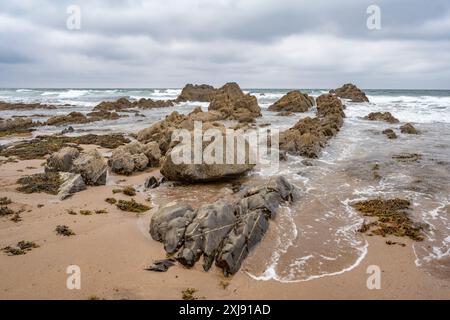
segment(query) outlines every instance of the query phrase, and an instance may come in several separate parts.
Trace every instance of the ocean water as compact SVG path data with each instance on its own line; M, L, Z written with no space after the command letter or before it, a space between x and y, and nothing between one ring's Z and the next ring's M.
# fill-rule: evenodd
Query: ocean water
M248 178L255 181L264 180L273 175L282 174L301 189L302 197L297 204L289 208L282 208L261 244L252 251L242 268L254 279L287 282L305 281L321 277L336 275L352 269L362 261L370 248L364 238L356 231L364 220L350 205L358 200L380 197L401 197L411 200L413 208L411 213L413 220L427 224L426 239L413 245L417 266L429 273L444 279L450 278L450 91L422 90L365 90L371 103L352 103L344 100L346 118L342 130L331 140L319 159L313 160L314 166L303 166L301 157L290 157L276 169L269 165L258 165ZM19 111L0 111L0 119L15 116L32 116L38 122L56 114L65 114L72 111L87 113L99 102L124 97L131 99L147 98L158 99L175 99L182 90L177 88L157 89L113 89L0 89L0 101L17 102L38 102L57 105L55 110L40 109ZM124 132L131 133L146 127L175 110L186 114L199 105L206 111L208 103L186 102L167 108L148 110L138 110L146 117L137 117L129 113L127 117L112 121L95 122L85 125L72 125L76 131L72 134ZM267 110L268 106L284 95L289 89L244 89L256 96L262 109L263 116L256 121L260 124L267 123L281 130L289 128L303 117L315 115L315 107L308 112L287 117L281 117ZM220 187L203 186L192 192L186 192L185 187L178 189L161 187L155 190L155 201L167 202L185 198L187 193L192 201L199 203L222 197L226 191ZM400 120L398 124L362 120L366 114L378 111L389 111ZM399 163L391 158L401 152L422 154L421 161L412 163ZM400 134L399 127L406 122L410 122L422 133L418 135ZM64 127L43 127L38 128L34 135L60 132ZM388 140L380 131L391 127L399 135L397 140ZM378 180L373 179L371 169L374 164L379 164L382 178ZM315 97L329 90L323 89L299 89ZM12 139L0 139L1 144L8 143Z

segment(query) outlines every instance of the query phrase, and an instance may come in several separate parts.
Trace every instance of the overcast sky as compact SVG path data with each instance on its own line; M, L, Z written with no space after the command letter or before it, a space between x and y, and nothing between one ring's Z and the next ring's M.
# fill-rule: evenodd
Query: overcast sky
M0 87L181 87L187 83L206 83L218 86L228 81L235 81L245 88L332 88L352 81L362 88L425 88L450 89L450 0L425 1L421 0L270 0L118 0L104 1L26 0L12 1L0 0ZM66 25L68 5L78 5L81 10L81 30L69 30ZM366 23L368 17L367 6L377 4L381 9L381 30L368 30Z

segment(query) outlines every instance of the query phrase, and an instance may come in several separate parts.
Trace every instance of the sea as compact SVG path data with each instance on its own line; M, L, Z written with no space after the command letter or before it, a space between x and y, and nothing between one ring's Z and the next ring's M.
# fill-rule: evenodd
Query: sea
M249 179L256 181L264 180L275 175L284 175L302 191L299 203L281 209L262 242L250 254L243 267L251 278L262 281L299 282L344 273L358 266L364 259L370 249L365 237L358 232L364 218L353 209L352 203L366 199L398 197L408 199L412 202L411 219L426 225L424 241L412 243L416 266L437 277L450 280L450 90L373 90L365 90L370 103L354 103L344 100L346 117L341 131L331 139L319 158L312 161L313 166L305 166L302 157L290 156L276 168L269 165L259 165L250 174ZM39 89L18 88L14 89L0 89L0 101L49 104L56 105L57 109L12 110L0 111L0 118L6 119L15 116L30 116L36 121L44 121L51 116L66 114L73 111L88 113L99 103L125 97L132 100L143 98L160 99L175 99L181 92L181 88L137 89ZM209 103L185 102L167 108L140 110L145 117L126 112L121 119L71 126L76 130L69 135L79 135L89 133L105 134L118 132L135 133L175 111L186 114L199 106L206 111ZM282 131L290 127L303 117L315 115L315 109L290 116L279 116L268 110L269 106L289 91L298 88L280 89L254 89L242 89L256 96L262 111L262 117L257 119L257 124L267 124ZM161 202L178 201L188 198L199 202L219 196L225 192L223 188L202 186L187 193L184 189L179 192L162 187L155 190L155 199L161 198ZM363 120L364 115L377 111L390 112L401 121L397 124ZM65 127L42 126L33 132L33 136L58 133ZM392 157L403 153L420 154L420 160L415 162L399 162ZM419 135L400 134L399 126L409 121L420 131ZM314 97L327 93L328 89L298 89ZM398 139L389 140L380 132L388 128L395 129ZM31 137L11 137L0 139L0 144L5 144ZM380 179L373 179L373 166L378 164Z

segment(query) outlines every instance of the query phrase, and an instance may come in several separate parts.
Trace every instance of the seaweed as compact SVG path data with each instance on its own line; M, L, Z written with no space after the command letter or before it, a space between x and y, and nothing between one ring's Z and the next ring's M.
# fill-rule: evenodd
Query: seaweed
M129 201L123 200L119 200L117 204L116 205L119 209L123 211L141 213L150 210L150 207L146 205L138 203L133 198Z
M71 215L77 215L76 211L75 211L71 209L67 210L67 213Z
M182 299L185 300L196 300L199 298L194 297L194 293L198 291L197 289L193 288L187 288L181 292L182 294Z
M106 202L110 204L112 204L112 205L117 203L117 200L114 198L106 198L105 201Z
M399 153L401 154L396 154L392 156L393 159L399 162L407 162L405 163L412 162L417 162L422 159L422 155L421 154L413 153Z
M76 234L67 226L65 225L58 225L55 229L56 233L59 235L66 236L71 236Z
M11 256L16 255L23 255L35 248L39 247L36 243L28 241L21 241L17 243L16 247L14 247L8 246L2 249L2 251Z
M0 200L0 205L7 205L12 203L11 199L7 197L1 197Z
M14 214L14 211L8 207L6 206L1 206L0 209L0 216L4 216Z
M133 187L129 186L127 186L121 189L114 189L112 190L113 194L121 193L128 196L134 196L136 195L136 191Z
M50 172L46 173L39 173L28 176L21 177L17 182L17 183L22 185L16 189L20 192L27 193L38 193L42 192L50 194L55 195L57 194L62 183L59 173L55 172Z
M22 219L19 212L16 212L12 218L10 220L16 223L20 222L21 220L22 222Z
M95 214L106 214L109 212L105 209L98 209L100 210L95 210Z
M364 222L359 231L364 232L370 231L373 235L380 235L384 237L387 235L392 235L400 237L406 236L416 241L422 241L424 238L422 234L424 227L422 224L415 223L410 219L407 211L410 207L410 201L403 199L396 198L387 200L379 199L375 199L357 202L352 206L357 210L366 216L378 219L368 224Z
M46 155L53 153L70 144L94 144L105 148L114 149L131 141L121 134L101 135L89 134L81 136L71 137L54 135L50 136L39 136L34 139L14 144L11 147L0 150L0 156L8 157L15 156L22 160L39 159L44 159Z
M90 210L81 210L78 212L82 215L92 215L92 211Z

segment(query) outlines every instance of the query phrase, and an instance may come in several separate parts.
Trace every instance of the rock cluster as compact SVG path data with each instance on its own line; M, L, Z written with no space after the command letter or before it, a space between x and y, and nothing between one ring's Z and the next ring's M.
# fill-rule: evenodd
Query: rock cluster
M22 110L43 109L56 109L56 106L52 105L48 105L37 103L33 103L29 104L25 103L11 103L0 101L0 110Z
M173 106L174 102L171 100L155 100L142 98L136 101L131 101L126 98L122 97L115 101L106 101L102 102L95 107L93 111L108 111L125 112L129 112L128 108L129 109L133 109L137 108L144 109L160 108Z
M314 104L314 98L305 93L301 93L299 90L289 92L269 107L268 110L272 111L295 112L305 112L309 110Z
M391 129L386 129L381 132L386 135L388 139L396 139L397 137L396 133Z
M269 220L275 216L277 210L281 204L298 200L299 196L298 190L283 177L273 177L267 183L253 188L247 189L235 203L227 203L222 200L200 206L196 211L188 205L180 204L172 205L161 208L152 216L150 227L150 234L154 240L162 242L167 253L172 254L178 252L176 259L185 266L192 267L203 255L203 267L205 271L209 270L213 263L222 269L226 276L236 273L249 252L263 237L269 226Z
M71 173L60 176L64 182L61 187L60 196L62 199L67 197L74 192L85 189L85 185L106 185L107 170L107 166L105 161L98 151L94 149L86 152L80 152L77 148L71 147L64 147L50 156L47 160L45 168L45 173L52 173L56 172L63 173Z
M161 154L159 146L156 142L150 142L143 144L137 141L135 141L126 145L118 147L113 151L108 163L112 171L116 173L127 175L137 171L142 171L149 167L158 167L160 162Z
M365 120L378 121L384 121L390 123L398 123L399 121L398 119L393 116L390 112L374 112L364 117Z
M330 90L330 93L334 93L335 94L339 97L344 99L348 99L352 101L353 102L369 102L369 100L365 94L364 92L354 85L350 83L346 84L341 87L334 90Z
M326 142L334 136L339 131L343 124L343 120L345 116L342 103L336 95L330 94L323 94L317 98L316 102L317 108L317 114L315 118L308 117L304 118L299 121L291 128L281 133L279 141L280 145L280 150L285 151L292 154L299 155L310 158L317 158L321 149L325 146Z

